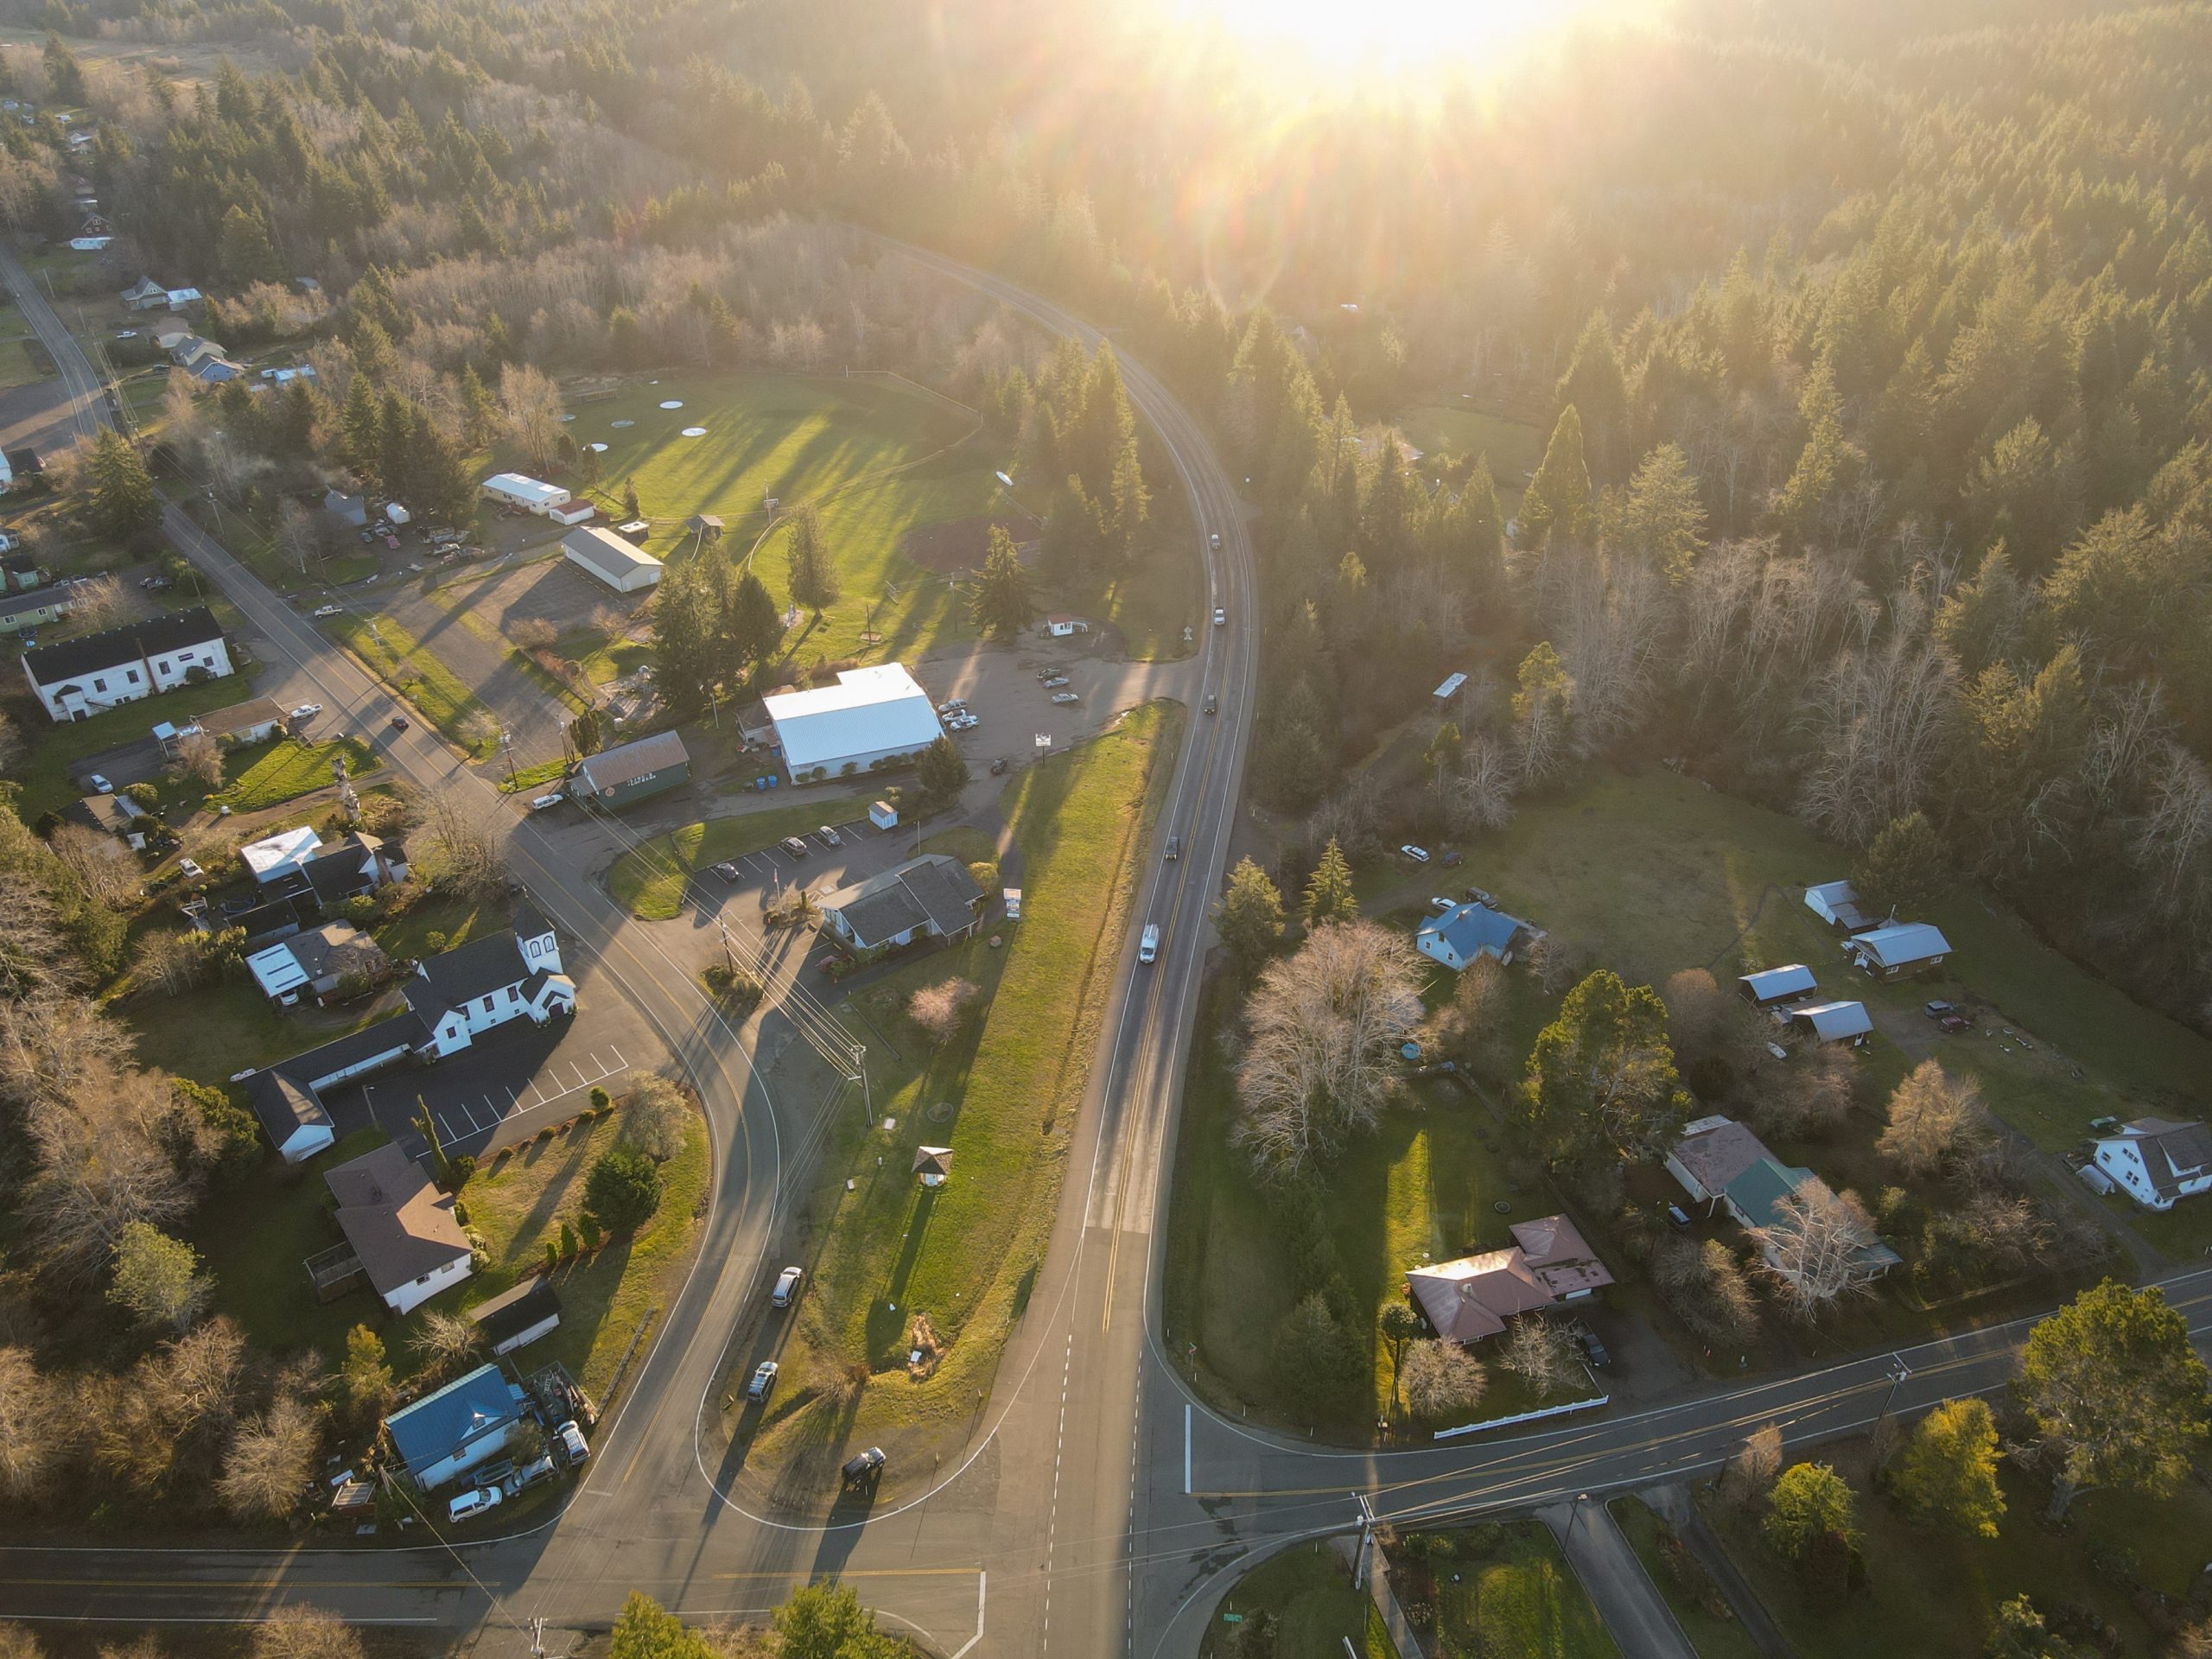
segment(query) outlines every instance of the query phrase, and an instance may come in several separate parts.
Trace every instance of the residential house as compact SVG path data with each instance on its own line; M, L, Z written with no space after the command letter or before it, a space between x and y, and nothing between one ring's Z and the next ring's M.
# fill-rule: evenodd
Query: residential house
M502 473L485 480L480 486L481 494L503 505L543 516L551 509L566 505L572 499L570 492L560 486L519 474Z
M1847 932L1856 932L1877 925L1877 918L1867 917L1861 909L1852 883L1847 880L1834 880L1807 888L1804 893L1805 906L1823 921Z
M118 836L134 851L144 850L147 831L152 821L148 812L126 797L111 794L97 794L82 798L62 810L60 816L64 821Z
M1553 1216L1512 1226L1515 1245L1449 1262L1415 1268L1406 1274L1407 1290L1441 1338L1465 1343L1503 1332L1507 1319L1589 1296L1614 1281L1567 1217Z
M171 346L165 346L175 365L189 371L199 362L210 358L221 359L226 354L220 345L190 333L186 333ZM165 334L157 337L157 343L170 337Z
M0 589L9 592L24 592L40 588L48 580L48 573L34 553L20 550L18 541L12 532L0 531L0 547L7 550L0 559Z
M126 624L28 652L22 658L25 674L35 693L54 721L81 720L119 705L175 689L195 677L222 677L235 671L227 640L211 612L202 606L186 611Z
M1465 971L1478 957L1487 956L1510 966L1518 948L1538 935L1532 925L1486 905L1470 901L1425 918L1416 933L1416 949L1457 973Z
M503 1452L524 1416L524 1392L495 1364L486 1363L385 1418L384 1427L402 1464L421 1489L432 1491Z
M912 859L862 881L834 892L821 901L823 930L862 957L932 938L953 940L967 937L979 925L982 892L964 864L943 854L928 854Z
M1847 1043L1853 1046L1862 1046L1873 1026L1865 1004L1855 1001L1835 1001L1801 1006L1789 1010L1789 1018L1793 1028L1812 1037L1818 1044Z
M572 530L562 541L564 559L620 594L636 591L654 586L661 580L663 563L613 531L588 525Z
M1817 988L1815 977L1805 964L1792 964L1740 976L1737 981L1741 994L1756 1007L1767 1010L1812 993Z
M467 1315L494 1356L505 1356L557 1328L561 1319L561 1301L548 1279L533 1274L506 1291L471 1308Z
M212 737L223 747L241 747L259 743L289 730L289 715L272 699L259 697L197 715L178 735L196 732ZM156 728L156 736L160 736L161 728Z
M1951 950L1947 940L1936 927L1922 922L1885 926L1856 935L1845 944L1846 951L1862 971L1887 982L1939 969Z
M258 884L267 887L303 869L308 861L323 845L319 834L310 827L303 825L278 831L239 847L239 856Z
M365 528L368 523L368 512L365 497L355 494L348 494L333 487L326 489L322 499L322 510L339 519L344 524L356 530Z
M202 303L204 296L195 286L168 290L164 296L168 307L173 311L185 310Z
M414 1055L423 1033L421 1022L410 1014L383 1020L273 1065L232 1079L244 1084L251 1109L286 1163L299 1163L329 1147L335 1139L334 1128L321 1093L404 1063Z
M305 996L321 1001L349 979L366 980L384 972L390 965L385 952L373 938L342 919L305 930L245 957L245 966L262 992L279 1007L296 1007Z
M416 975L403 989L410 1010L429 1036L423 1046L425 1057L442 1058L468 1047L477 1035L522 1016L540 1026L556 1014L574 1014L576 991L574 981L563 973L556 930L527 902L518 907L509 930L492 934L417 963Z
M1773 1227L1781 1217L1783 1200L1801 1193L1830 1193L1826 1183L1808 1168L1784 1166L1770 1156L1761 1158L1729 1183L1723 1198L1729 1214L1747 1230ZM1896 1252L1878 1239L1871 1237L1853 1253L1868 1277L1878 1277L1902 1262ZM1770 1268L1783 1264L1783 1253L1776 1245L1763 1239L1758 1241L1761 1255Z
M193 378L205 384L216 385L243 378L251 372L245 366L222 355L201 356L186 370Z
M336 1203L335 1217L366 1279L388 1306L403 1316L424 1301L468 1277L473 1267L472 1248L454 1212L454 1197L440 1191L397 1144L388 1143L326 1172L325 1180Z
M1748 1127L1723 1115L1713 1115L1688 1122L1663 1163L1693 1202L1704 1205L1708 1216L1720 1202L1729 1183L1756 1162L1771 1156L1763 1142Z
M125 308L133 311L142 311L158 308L166 304L168 289L147 277L142 277L137 283L122 291L119 297Z
M74 589L66 583L0 596L0 634L14 634L61 620L73 609Z
M259 378L280 389L296 381L312 381L317 378L317 372L314 366L307 365L295 365L264 368L259 371Z
M607 809L619 809L690 782L691 761L679 734L669 730L585 757L570 778L567 791L572 798L592 800Z
M917 1147L912 1168L925 1188L933 1189L943 1186L948 1179L954 1154L949 1147Z
M2094 1141L2094 1165L2139 1204L2154 1211L2168 1211L2178 1199L2212 1192L2212 1129L2202 1122L2145 1118L2126 1122L2116 1133L2099 1137Z

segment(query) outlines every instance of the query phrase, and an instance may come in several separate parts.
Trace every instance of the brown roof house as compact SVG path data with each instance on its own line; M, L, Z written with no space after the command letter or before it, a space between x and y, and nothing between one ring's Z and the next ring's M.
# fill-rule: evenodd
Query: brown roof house
M391 1308L403 1315L428 1299L467 1278L472 1268L471 1245L454 1216L453 1197L440 1192L397 1145L388 1143L326 1173L325 1179L337 1203L336 1218L371 1284Z
M1748 1127L1723 1115L1713 1115L1688 1122L1674 1150L1666 1157L1665 1166L1694 1201L1704 1205L1708 1216L1719 1206L1730 1184L1757 1164L1772 1157L1768 1148Z
M1586 1297L1614 1281L1567 1217L1554 1216L1513 1225L1514 1246L1410 1270L1407 1275L1407 1290L1440 1337L1464 1344L1503 1332L1508 1318Z

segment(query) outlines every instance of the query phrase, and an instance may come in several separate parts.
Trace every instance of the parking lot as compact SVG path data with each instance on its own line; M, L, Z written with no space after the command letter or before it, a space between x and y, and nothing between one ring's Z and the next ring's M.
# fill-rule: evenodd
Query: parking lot
M1131 662L1096 655L1095 635L1054 641L1030 635L1016 645L981 643L935 655L915 666L915 676L936 703L958 697L979 720L977 727L952 735L977 772L1002 757L1014 766L1103 730L1120 712L1156 697L1173 697L1198 708L1202 658L1166 663ZM1074 703L1055 704L1050 699L1056 690L1075 693ZM1047 687L1040 676L1066 675L1066 687Z

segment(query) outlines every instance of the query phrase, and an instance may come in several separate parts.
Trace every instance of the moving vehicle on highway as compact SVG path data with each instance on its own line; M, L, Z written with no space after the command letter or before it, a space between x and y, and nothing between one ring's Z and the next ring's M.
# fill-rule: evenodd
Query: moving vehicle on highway
M1213 610L1212 623L1215 627L1225 626L1226 618L1225 607L1217 607Z
M1149 964L1156 961L1160 946L1160 932L1158 924L1147 924L1141 936L1139 952L1139 962Z
M403 733L409 729L409 722L404 715L396 715L390 720L390 728L392 731Z
M1166 840L1164 851L1164 859L1172 861L1179 858L1179 836L1171 835Z
M1214 550L1218 550L1222 545L1220 534L1217 531L1210 533L1210 547Z

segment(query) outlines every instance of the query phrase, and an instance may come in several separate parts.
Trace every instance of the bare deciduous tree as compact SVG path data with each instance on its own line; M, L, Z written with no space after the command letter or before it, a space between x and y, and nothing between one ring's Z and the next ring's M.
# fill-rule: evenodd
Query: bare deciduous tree
M1447 816L1454 833L1465 834L1501 830L1511 823L1515 812L1516 767L1507 747L1486 734L1478 734L1468 741L1462 752L1460 772L1450 780L1446 796Z
M130 1040L122 1028L87 999L54 989L40 989L29 995L0 1001L0 1086L13 1101L29 1109L69 1100L79 1079L96 1067L120 1068L130 1064Z
M680 1087L670 1078L655 1072L639 1077L629 1095L622 1121L622 1139L663 1163L681 1152L694 1114Z
M1878 1141L1878 1148L1910 1175L1924 1178L1937 1172L1950 1158L1974 1154L1991 1140L1991 1120L1976 1081L1970 1077L1952 1077L1935 1059L1924 1060L1896 1088L1889 1104L1889 1123Z
M956 976L917 989L908 1001L908 1016L927 1034L935 1046L942 1047L959 1034L970 1017L981 990L972 981Z
M435 1308L426 1313L421 1325L410 1339L410 1345L429 1370L438 1374L448 1371L475 1353L480 1334L477 1325L462 1315Z
M1938 761L1946 722L1955 706L1957 687L1948 656L1924 634L1900 625L1875 649L1846 653L1831 671L1815 701L1814 760L1802 790L1802 813L1810 823L1852 845L1863 845L1883 826L1913 811L1926 797Z
M140 983L173 996L206 982L213 966L190 930L164 929L143 934L133 959L133 976Z
M161 1141L178 1104L165 1078L99 1062L72 1078L67 1097L43 1101L25 1115L37 1169L23 1192L23 1210L52 1271L66 1282L83 1283L105 1266L133 1220L160 1226L181 1218L189 1209L193 1194Z
M1564 1329L1544 1318L1526 1314L1513 1320L1504 1338L1497 1363L1521 1377L1541 1396L1559 1393L1573 1382L1579 1368L1573 1340Z
M1266 1171L1289 1175L1339 1144L1347 1135L1372 1127L1393 1081L1395 1050L1421 1014L1412 954L1402 938L1364 921L1319 926L1294 956L1269 964L1246 1007L1250 1038L1237 1074L1241 1115L1235 1135Z
M1459 1344L1442 1338L1427 1338L1409 1343L1399 1374L1400 1390L1409 1412L1417 1419L1433 1421L1470 1409L1480 1401L1488 1382L1483 1364Z
M1733 1254L1716 1238L1700 1243L1680 1236L1670 1236L1659 1241L1652 1254L1649 1271L1668 1306L1697 1334L1712 1342L1738 1342L1757 1329L1757 1300Z
M495 899L505 892L508 868L489 823L474 814L455 791L432 795L423 812L422 830L416 843L432 889L480 902Z
M0 1348L0 1497L19 1501L35 1497L60 1464L66 1436L60 1419L62 1405L53 1385L38 1373L29 1351L18 1347Z
M254 1627L247 1650L247 1659L364 1659L364 1648L358 1633L333 1613L295 1602L279 1607L268 1619Z
M213 737L203 732L192 732L178 739L175 766L179 774L198 785L210 793L221 788L224 781L224 766L221 749Z
M1783 1437L1778 1425L1768 1424L1754 1433L1728 1463L1723 1473L1723 1489L1730 1500L1740 1507L1747 1507L1764 1499L1780 1474L1783 1453Z
M267 1411L238 1429L214 1488L225 1510L240 1520L279 1520L296 1509L308 1491L319 1434L315 1416L301 1400L287 1395L276 1400Z
M1847 1050L1840 1046L1814 1046L1802 1047L1787 1062L1760 1065L1756 1074L1757 1092L1751 1115L1760 1131L1781 1136L1806 1137L1829 1135L1840 1127L1851 1110L1859 1071Z
M507 363L500 372L499 399L510 436L539 473L549 468L558 450L563 408L558 385L534 366Z
M111 908L121 908L137 897L141 885L140 868L130 852L115 836L71 823L60 825L50 842L56 856L92 899Z
M1773 1222L1749 1230L1760 1247L1766 1268L1789 1306L1812 1318L1849 1296L1868 1294L1883 1268L1872 1252L1878 1241L1871 1217L1853 1193L1836 1193L1816 1177L1808 1177L1776 1205Z
M28 746L15 720L3 711L0 711L0 774L13 773L20 766L28 754Z

